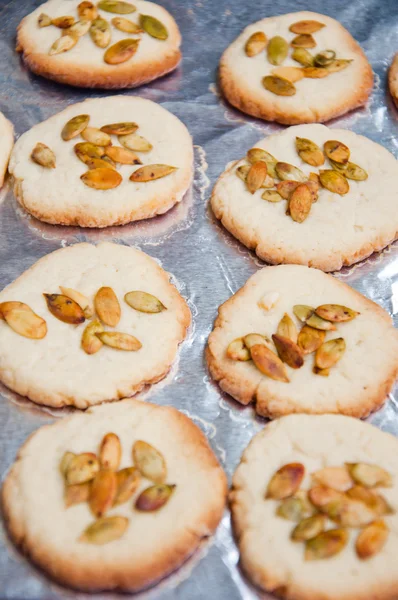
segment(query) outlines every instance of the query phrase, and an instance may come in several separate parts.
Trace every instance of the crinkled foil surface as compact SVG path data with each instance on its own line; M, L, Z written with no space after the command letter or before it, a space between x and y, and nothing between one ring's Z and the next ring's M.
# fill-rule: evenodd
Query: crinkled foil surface
M166 379L139 395L146 400L162 405L171 404L191 417L205 432L230 479L242 452L254 434L266 425L266 421L256 417L251 407L243 407L222 393L210 379L205 365L204 348L219 306L241 287L249 276L264 266L255 256L231 237L215 220L208 203L212 186L229 161L240 158L256 141L280 128L245 116L227 105L220 97L216 81L218 61L224 49L246 25L263 17L299 10L314 10L339 19L363 47L376 74L374 90L369 105L333 122L329 126L351 129L376 141L398 156L398 114L386 89L387 69L398 46L398 0L315 0L311 3L300 0L159 0L176 18L183 36L183 62L175 73L139 89L113 92L141 96L157 102L179 117L189 127L195 146L195 181L183 202L165 215L139 224L96 230L58 227L40 223L18 207L8 184L0 195L0 289L8 284L44 255L62 247L79 242L108 240L137 247L158 260L165 269L173 274L173 281L189 303L193 316L193 324L188 337L181 347L178 360ZM53 83L29 73L14 50L16 28L21 18L40 4L40 0L0 0L0 109L13 123L18 136L40 121L87 97L100 97L110 93L78 89ZM177 573L137 598L196 600L206 598L236 600L263 597L242 575L238 566L238 554L231 532L229 513L225 514L215 535ZM65 589L48 579L18 552L9 541L2 525L0 529L0 599L25 600L85 599L90 596ZM64 416L66 411L48 411L0 387L0 470L3 479L26 437L41 426ZM398 248L397 244L361 263L334 275L381 305L398 321ZM378 427L398 436L398 396L395 392L380 411L368 420ZM118 594L96 594L98 600L117 598ZM46 516L46 507L43 503L43 520ZM373 202L377 212L377 196Z

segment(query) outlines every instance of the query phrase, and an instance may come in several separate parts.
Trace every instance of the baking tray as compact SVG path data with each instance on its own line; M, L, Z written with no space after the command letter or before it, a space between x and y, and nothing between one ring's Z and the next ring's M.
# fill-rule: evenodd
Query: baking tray
M212 187L228 162L239 158L260 138L281 128L248 117L226 105L220 97L216 81L217 65L223 50L246 25L263 17L299 10L311 9L337 18L348 28L364 49L376 74L372 98L367 106L330 123L332 127L349 128L376 141L398 156L398 114L386 89L386 74L394 52L398 50L398 2L394 0L318 0L310 3L296 0L159 0L176 18L183 36L183 62L175 73L137 90L105 92L78 89L53 83L28 73L14 50L16 28L21 18L40 4L38 0L0 0L0 109L13 123L18 136L34 125L72 104L87 98L120 93L143 96L161 104L188 125L195 144L195 179L192 187L182 203L163 216L133 225L96 230L50 226L33 219L17 206L8 186L0 194L0 290L41 257L61 247L82 241L97 242L105 239L139 248L158 260L173 275L175 284L188 301L193 314L193 325L187 339L180 348L179 359L166 379L138 396L161 405L173 405L191 417L204 431L230 478L239 461L242 452L254 434L267 424L255 416L252 407L243 407L221 392L210 379L204 360L204 348L219 306L243 285L249 276L264 265L250 252L231 237L216 221L209 208L208 201ZM135 598L197 600L207 598L232 600L266 598L253 588L238 570L238 554L231 532L229 515L227 510L215 537L204 544L182 569L157 586ZM61 587L49 580L15 549L0 526L0 598L18 600L81 600L91 597ZM48 411L0 387L0 472L3 479L14 459L18 448L32 431L65 415L68 411ZM397 319L398 307L398 244L356 265L335 275L378 303ZM398 436L398 395L396 391L381 410L370 417L369 422ZM121 598L116 594L96 594L98 600Z

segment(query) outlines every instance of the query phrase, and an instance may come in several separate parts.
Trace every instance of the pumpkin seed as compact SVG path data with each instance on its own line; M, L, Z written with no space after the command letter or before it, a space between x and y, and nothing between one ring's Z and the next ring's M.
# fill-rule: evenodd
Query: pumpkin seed
M90 120L90 116L86 114L81 114L83 115L78 115L69 120L62 129L61 136L64 141L67 141L76 137L83 132L86 128Z
M280 96L291 96L296 93L296 89L294 84L285 79L278 77L274 75L270 75L264 77L262 81L264 88L273 93Z
M243 181L246 182L247 175L251 167L250 165L242 165L238 167L235 172L238 177Z
M30 339L41 339L45 337L47 333L47 326L45 320L35 314L29 306L23 303L12 301L8 301L0 304L0 315L15 332Z
M265 497L277 500L281 500L293 496L298 490L303 479L305 471L303 464L299 463L291 463L283 465L272 477L268 485Z
M89 500L89 507L94 516L101 517L112 507L116 496L117 486L117 481L116 474L110 470L102 470L97 473L92 482L91 485Z
M286 80L292 83L299 81L304 78L304 74L302 69L298 67L292 67L284 66L286 67L281 66L276 68L272 70L272 75L277 76Z
M141 183L144 182L153 181L157 179L162 178L174 172L178 168L176 167L163 164L153 164L151 165L147 165L139 168L130 175L130 181Z
M319 186L318 182L316 182L312 180L308 180L305 184L308 188L311 194L312 202L313 203L317 202L318 196Z
M352 61L354 60L336 59L326 66L326 69L331 73L338 72L348 67Z
M59 468L62 475L65 476L69 465L71 461L71 460L77 455L71 452L67 451L63 454L63 456L60 462Z
M311 327L321 330L326 331L335 331L336 329L335 325L329 321L324 320L314 313L307 319L306 324Z
M67 29L65 29L63 35L69 35L73 36L82 37L89 31L91 25L91 21L89 20L79 20L70 27Z
M276 510L276 515L289 520L297 522L302 520L304 511L304 505L302 499L298 497L293 496L285 499L280 503Z
M280 36L275 36L270 39L267 48L267 57L269 62L273 65L277 66L281 65L286 58L288 54L289 47L288 44L284 38Z
M322 52L317 54L314 58L314 66L319 67L326 67L332 63L336 56L336 53L332 50L326 50Z
M326 332L314 328L306 325L300 330L297 341L298 345L305 355L314 352L323 344L326 334Z
M111 31L109 23L105 19L98 17L93 20L90 27L89 32L91 38L95 45L101 48L106 48L109 44L111 40Z
M132 21L128 19L121 17L113 17L111 22L115 28L121 31L126 33L135 34L142 33L143 29L138 25Z
M48 308L52 315L62 322L70 324L77 325L85 321L85 317L83 309L72 299L62 294L43 294L46 300Z
M112 288L104 286L98 290L94 299L94 304L97 315L104 324L115 328L119 322L121 315L120 305L116 295Z
M318 368L323 369L327 369L331 367L337 363L342 357L345 351L346 347L345 342L343 338L336 338L323 343L317 350L315 356L315 364Z
M164 24L153 16L140 14L139 23L142 29L152 37L161 40L166 40L168 37L168 31Z
M133 291L125 294L124 298L127 304L137 311L147 313L158 313L163 311L167 309L161 301L156 297L146 292L140 291Z
M390 506L383 496L372 491L371 490L360 485L355 485L346 492L348 497L363 502L367 506L378 516L390 515L395 513L394 509Z
M275 167L278 161L274 158L271 154L264 150L259 148L251 148L247 153L247 158L250 163L253 164L256 162L261 161L265 162L267 166L267 170L269 175L274 178L278 175L276 175Z
M300 184L299 182L295 181L285 180L287 181L282 181L280 182L276 185L277 191L283 199L289 200L291 195L293 192Z
M63 16L52 19L52 25L53 25L61 29L66 29L71 27L75 22L75 20L73 16Z
M98 545L102 545L118 539L123 535L127 528L129 522L126 517L116 516L104 517L99 519L86 528L83 534L80 536L79 541Z
M304 48L295 48L292 53L292 59L299 63L304 67L312 67L314 64L314 58L309 51Z
M345 306L336 304L325 304L320 306L315 309L315 313L322 318L329 321L334 322L347 322L352 320L360 314L360 313L353 310Z
M324 507L323 510L327 515L329 519L333 520L343 527L363 527L375 520L375 513L367 506L362 502L344 496L336 502L332 502Z
M325 160L324 155L322 151L317 144L308 139L304 138L296 137L296 149L301 159L308 164L312 166L321 166Z
M287 180L292 181L304 182L307 180L307 176L298 168L290 164L283 162L278 162L275 167L276 172L278 177L283 181Z
M266 336L254 333L251 333L246 335L243 339L244 343L249 350L255 345L263 345L267 346L270 342L269 338Z
M297 344L290 339L277 334L273 334L272 339L274 343L278 353L280 359L294 369L297 369L302 367L304 363L303 354L301 350Z
M81 346L84 351L88 355L94 354L100 350L103 345L100 339L96 335L96 334L104 331L103 327L99 320L97 319L89 323L86 327L83 333L81 342Z
M254 194L263 184L267 175L267 166L265 162L261 161L257 161L251 166L246 179L246 185L250 193Z
M87 164L89 160L94 159L98 159L103 157L105 153L105 149L103 147L93 144L89 142L80 142L74 145L74 151L77 157L83 162Z
M51 47L49 51L50 56L59 54L70 50L77 44L78 38L77 36L67 35L63 35L54 42Z
M231 342L228 346L226 353L228 357L232 360L239 361L247 361L251 359L249 350L245 345L242 338L237 338Z
M312 35L310 34L298 34L291 42L291 46L295 48L313 48L316 46L316 42Z
M64 497L65 508L84 502L88 501L90 493L90 483L88 482L77 484L65 486Z
M320 181L322 186L332 192L340 195L344 195L348 193L349 189L349 185L347 179L342 175L336 171L332 170L321 170L319 173Z
M101 131L105 132L105 133L124 136L133 133L138 129L138 125L133 122L122 122L116 123L106 125L101 127Z
M82 1L77 7L78 15L80 19L88 20L91 21L97 18L98 14L97 8L96 8L92 2L88 1Z
M319 174L312 172L309 174L309 180L317 184L317 185L319 189L320 183Z
M141 152L150 152L153 148L152 144L142 136L132 133L133 134L119 136L119 140L122 145L126 148L134 151Z
M140 40L138 39L133 39L129 38L129 39L120 40L113 45L107 49L104 55L104 61L108 64L115 65L123 63L130 59L137 51Z
M324 143L324 150L327 157L337 163L343 163L343 164L347 163L350 157L350 151L348 147L340 141L334 140L330 140Z
M332 168L343 175L348 179L358 181L365 181L368 177L368 173L364 169L353 163L349 162L342 164L336 162L330 159L329 158Z
M66 482L68 485L84 483L92 480L99 470L99 462L94 453L82 453L74 456L70 461L65 474Z
M291 217L295 222L302 223L306 219L310 212L313 201L313 196L309 188L306 184L299 184L296 188L291 194L288 207L288 211Z
M289 382L289 380L284 364L277 355L264 345L256 344L250 349L251 353L251 357L255 365L260 372L272 379L278 381Z
M107 169L111 168L116 169L116 164L112 161L113 162L107 161L108 157L103 158L105 159L96 158L92 158L86 157L86 159L85 163L89 169L98 169L103 168Z
M280 202L282 199L282 197L277 191L273 190L268 190L264 191L261 197L263 199L273 203Z
M263 183L261 187L270 190L268 189L273 188L275 187L275 183L274 179L267 174Z
M300 321L305 323L313 314L315 309L310 306L306 305L294 305L293 308L293 312L295 315Z
M318 31L326 25L314 20L303 20L293 24L289 27L289 31L298 34L310 34L314 33Z
M141 440L139 440L134 443L132 451L132 455L134 463L143 477L145 477L156 483L163 483L167 475L167 469L164 457L158 450L148 443Z
M247 41L245 45L245 52L248 57L252 57L257 55L263 51L266 47L267 42L267 38L265 34L261 31L252 34Z
M312 66L303 68L304 77L309 78L314 78L314 79L327 77L329 75L329 71L325 68L315 67L310 67Z
M363 560L366 560L372 557L381 551L387 540L389 532L388 528L384 521L378 520L365 527L360 533L357 538L355 547L358 557Z
M363 463L345 463L351 476L355 482L368 488L372 488L377 486L386 487L392 487L392 476L383 468L373 464Z
M136 11L136 7L130 3L118 0L101 0L97 5L99 9L108 12L119 14L128 14L132 13Z
M294 541L306 541L311 539L315 537L324 531L326 526L326 516L318 514L307 518L302 520L293 530L290 538Z
M112 144L110 136L106 133L97 128L91 127L86 127L81 133L81 137L88 142L98 146L108 146Z
M349 490L352 486L352 480L346 468L344 467L326 467L319 470L312 474L312 478L316 483L333 489L342 492Z
M321 369L316 366L313 366L313 373L324 377L328 377L330 373L330 369Z
M31 154L31 158L34 162L43 167L52 169L56 167L56 160L54 152L46 145L42 143L37 143L34 148Z
M135 509L146 512L151 512L156 511L163 507L169 500L174 491L175 491L176 485L158 484L145 489L138 497L135 503Z
M96 333L95 335L100 339L102 343L112 348L124 351L138 351L142 346L141 342L135 337L131 335L124 333L113 331L115 332L109 332L105 331L105 332Z
M89 306L89 299L85 296L79 292L71 288L60 286L61 293L71 299L79 305L83 310L84 312Z
M141 481L140 473L137 468L133 467L129 467L121 470L116 473L117 485L117 489L116 496L114 502L114 506L124 503L129 500L138 487Z
M108 146L105 151L107 156L117 163L124 164L133 165L142 164L141 160L135 153L128 149L116 146Z
M310 501L315 507L323 512L326 507L333 503L337 503L345 497L343 493L323 485L317 485L308 490L308 497Z
M107 433L103 438L100 446L99 453L99 458L100 464L102 469L108 469L114 471L118 469L120 463L122 451L120 440L116 434L112 433Z
M51 25L52 24L52 20L51 19L47 14L43 13L41 13L38 18L38 26L41 28L47 27Z
M342 529L333 529L320 533L315 537L306 541L305 550L305 560L314 560L330 558L342 551L348 542L349 536L347 530L340 528Z
M297 341L298 333L297 328L290 316L286 312L278 324L277 330L277 334L284 337L288 338L296 343Z
M122 177L115 169L107 167L102 167L98 168L95 168L86 172L80 177L84 184L92 188L99 190L104 190L113 189L119 186L122 181Z

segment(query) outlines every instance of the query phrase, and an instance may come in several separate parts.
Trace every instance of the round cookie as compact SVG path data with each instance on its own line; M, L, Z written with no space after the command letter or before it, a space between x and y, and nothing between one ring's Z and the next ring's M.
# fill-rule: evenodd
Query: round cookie
M52 224L73 225L84 227L103 227L123 224L152 217L164 213L181 200L189 187L193 176L193 149L191 137L185 126L173 115L156 103L139 97L113 96L105 98L93 99L73 105L34 127L20 137L11 156L9 170L15 179L14 192L21 205L36 218ZM89 115L88 127L97 129L115 123L134 123L138 126L133 141L113 134L109 135L113 147L128 153L128 157L123 156L117 160L134 161L135 165L116 163L118 175L110 173L111 177L116 177L116 186L108 189L97 189L85 184L82 179L91 167L104 166L95 159L93 164L86 164L90 155L83 155L80 161L75 151L75 145L87 142L79 135L65 142L61 136L62 129L71 119L81 115ZM129 180L133 172L145 166L163 164L175 168L172 172L157 179L142 181ZM30 156L38 143L45 144L54 154L55 168L48 168L36 163ZM109 148L97 146L98 156L107 155ZM125 144L146 149L133 151L121 145ZM135 128L131 125L127 131Z
M268 194L269 190L259 189L252 194L236 172L239 167L249 168L249 162L246 158L229 165L217 182L213 190L211 204L215 215L233 235L265 261L273 264L286 263L302 264L331 271L353 264L382 249L398 237L398 216L395 208L398 201L398 176L397 161L391 153L371 140L347 130L335 129L313 124L292 127L262 139L254 146L268 152L277 160L300 169L302 179L316 177L318 192L304 221L295 221L292 216L286 214L288 205L285 199L272 202L263 199L263 193ZM296 148L296 138L303 138L315 143L322 152L325 142L336 140L345 144L350 152L349 165L354 163L362 169L356 177L367 178L362 180L347 179L339 172L337 176L344 186L342 195L320 185L319 174L326 170L328 178L335 167L344 169L344 165L333 165L324 153L322 166L312 166L303 161ZM274 188L281 181L276 175L273 181L269 176L263 185ZM287 179L299 179L294 173L281 176ZM268 175L274 172L270 166Z
M201 430L187 417L173 408L156 406L138 401L127 400L115 405L106 405L58 421L35 432L21 448L2 488L3 509L11 537L31 559L55 579L69 586L92 591L116 589L134 591L150 586L176 569L196 550L203 538L211 535L216 528L223 514L226 497L226 477ZM65 452L80 453L89 452L98 454L101 441L107 433L117 434L121 444L121 462L113 464L115 471L139 465L138 461L132 459L132 448L138 440L151 445L162 455L167 473L160 478L158 470L150 472L165 484L175 486L167 502L154 513L134 508L141 492L155 483L142 474L136 490L121 503L103 512L103 505L85 501L65 508L63 476L60 471L60 463ZM127 528L119 538L100 544L99 536L93 534L85 541L79 539L88 526L94 522L101 509L104 518L121 517L124 522L128 521ZM43 490L45 499L45 519L43 519ZM110 502L115 497L109 493ZM72 476L66 473L67 481Z
M339 22L327 16L312 12L302 11L263 19L248 26L227 49L221 58L219 76L222 90L229 103L247 114L267 120L287 124L323 122L343 114L362 105L367 101L373 85L373 73L364 53L359 45ZM320 29L311 34L312 38L304 38L304 49L313 56L326 50L332 50L336 55L334 60L353 61L349 63L333 63L333 71L330 65L327 73L306 71L303 79L303 72L279 72L284 81L287 77L296 81L291 85L282 80L282 85L285 95L278 95L263 86L263 77L274 76L274 70L280 67L293 67L301 69L304 65L291 57L294 48L290 44L299 34L300 26L295 34L289 28L302 21L317 22ZM248 41L253 34L259 34L257 43L247 55L245 48ZM270 40L276 37L283 38L284 42L278 41L270 46ZM308 62L302 61L309 65L313 62L310 56ZM268 61L268 52L273 63ZM302 44L302 38L295 43ZM344 69L336 71L343 65Z
M233 521L241 556L241 565L252 581L261 588L290 600L330 600L347 599L366 600L373 598L380 600L394 600L398 594L398 579L396 567L398 516L398 439L370 425L352 418L334 415L315 416L293 415L271 423L253 438L245 452L233 478L233 485L230 498ZM325 544L309 542L306 550L304 541L292 541L290 537L297 523L275 514L284 503L275 499L275 493L266 499L265 495L270 493L269 483L275 472L283 466L296 462L304 467L305 473L300 488L306 492L312 486L311 475L326 467L344 467L346 463L365 463L385 469L391 477L391 487L379 487L364 490L367 495L377 493L387 501L394 513L381 516L385 524L379 526L387 536L381 549L370 557L360 559L356 549L358 537L367 528L348 527L342 535L348 538L346 545L336 554L327 558L315 558L311 550L317 545L317 552L325 548ZM357 487L345 494L344 501L353 506L362 508L363 514L373 518L365 504L352 501L358 491ZM365 532L359 545L362 557L367 546L363 540L369 536ZM340 524L327 520L327 529L339 528ZM348 478L347 486L354 486L354 481Z
M394 57L390 67L388 76L389 88L390 92L395 104L398 109L398 52Z
M13 126L9 120L0 112L0 137L1 141L0 146L0 189L4 182L4 181L11 152L14 142L14 131Z
M82 87L115 89L119 88L134 87L161 77L177 67L181 59L180 45L181 37L177 24L170 14L161 5L141 0L135 0L131 3L117 2L125 7L127 12L109 12L99 7L100 4L117 4L114 2L90 3L93 7L85 10L85 15L80 16L80 6L89 4L78 0L50 0L37 8L23 19L18 27L17 42L17 50L22 53L24 62L32 72L61 83ZM119 55L112 50L110 56L106 54L116 43L126 40L137 40L137 44L129 42L132 54ZM52 21L66 16L74 18L75 30L79 29L80 36L74 36L73 28L66 30L54 25ZM54 54L52 50L53 44L59 44L60 37L68 34L72 45L77 38L77 41L69 50ZM127 29L135 31L126 32L125 21L122 22L123 31L114 26L114 19L128 19ZM97 36L91 32L100 30L99 45L92 40ZM147 25L148 17L156 19L155 29L152 22ZM106 31L106 39L101 31L104 27ZM147 33L148 28L153 34ZM103 21L96 21L97 17Z
M176 356L178 345L185 337L190 321L189 308L174 286L169 281L169 275L151 258L135 248L104 242L96 246L86 243L77 244L51 253L40 260L0 293L0 305L3 318L0 322L0 379L7 387L39 404L56 407L72 405L82 409L106 401L116 400L136 394L147 384L157 382L167 374ZM12 328L13 320L6 316L4 306L5 301L23 302L43 320L46 325L34 322L31 337L25 337ZM128 349L120 349L110 346L109 335L101 346L95 332L102 333L101 328L111 333L120 332L129 336L125 341ZM135 302L128 304L124 297L130 291L141 291L152 295L152 312L141 312L146 307ZM100 319L99 328L83 343L83 333L90 322L90 312L93 319ZM97 296L97 292L104 287L113 290L121 311L114 310L115 301L106 302L110 294ZM65 292L61 286L80 304L69 303L62 309L61 300L65 300ZM60 316L68 315L73 318L66 322L53 315L57 310ZM49 306L42 294L60 294L62 298L49 297ZM76 293L84 295L82 300ZM82 308L87 316L82 315Z
M363 418L383 404L398 374L398 335L389 316L383 309L340 281L318 270L292 265L264 268L253 275L241 289L220 307L214 328L208 339L207 358L210 373L222 389L244 405L254 402L256 412L261 416L273 418L292 413L340 413ZM303 333L300 332L306 323L295 316L296 304L317 308L327 304L339 305L354 311L349 321L333 322L312 318ZM254 341L266 345L271 352L256 349L257 361L253 363L253 351L235 344L235 356L229 348L230 343L252 333L267 337L268 341ZM286 354L283 362L277 359L275 342L281 344L280 339L272 338L275 334L291 339L287 362ZM266 360L276 363L278 378L259 367ZM332 356L340 360L328 367L323 356L334 345ZM329 344L329 340L343 338L343 342ZM325 334L319 332L319 327L328 328ZM329 368L328 374L315 367ZM286 314L291 318L285 318L280 327L280 322ZM308 319L312 313L303 316ZM264 351L268 357L262 358Z

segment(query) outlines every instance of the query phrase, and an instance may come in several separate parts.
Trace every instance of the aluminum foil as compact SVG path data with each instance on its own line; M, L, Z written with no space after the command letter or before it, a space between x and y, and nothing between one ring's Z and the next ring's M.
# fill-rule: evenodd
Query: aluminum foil
M332 127L349 128L376 141L398 156L398 114L386 89L386 73L394 52L398 50L398 3L394 0L333 0L317 0L310 5L302 0L244 0L159 0L176 18L183 36L183 63L176 72L147 86L121 93L142 96L160 103L180 118L189 128L195 144L195 181L183 202L165 215L142 223L100 230L57 227L43 224L26 214L16 203L8 185L0 194L0 289L8 284L41 257L61 247L83 241L109 240L138 247L159 261L173 276L174 282L192 307L193 323L189 336L181 347L178 360L166 380L146 390L140 397L161 405L173 405L191 417L206 433L214 450L230 478L248 441L267 423L257 417L251 407L243 407L221 392L210 379L204 362L204 348L219 306L242 286L249 276L264 265L220 226L209 209L208 201L212 186L229 161L240 158L256 141L281 127L250 118L227 106L220 96L216 81L217 65L223 50L247 24L264 17L309 8L339 19L363 46L376 74L372 98L367 106L330 123ZM100 97L107 92L83 90L52 83L29 73L14 50L16 28L21 18L40 4L40 0L0 0L0 108L14 124L17 135L68 106L89 97ZM238 553L231 532L229 515L227 510L216 534L175 574L151 590L135 597L190 600L209 598L236 600L263 597L243 576L238 567ZM68 590L49 580L15 549L0 526L0 598L18 600L87 599L89 595ZM12 393L2 387L0 391L0 471L3 479L19 448L29 434L41 426L64 416L66 411L48 411ZM378 303L397 319L398 307L398 244L351 268L335 275ZM377 426L398 436L398 396L395 392L383 407L368 420ZM99 600L117 598L115 594L96 594ZM47 510L43 505L43 520Z

